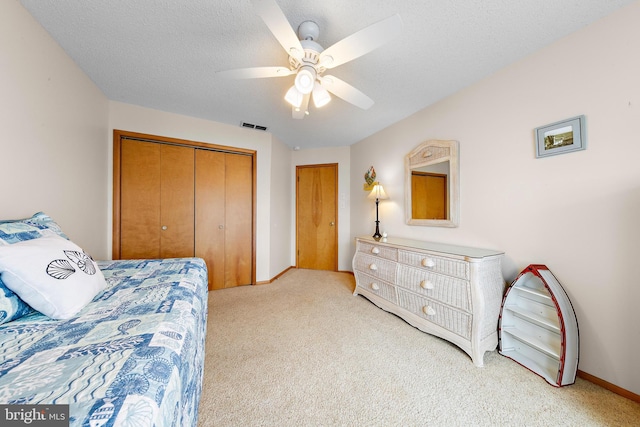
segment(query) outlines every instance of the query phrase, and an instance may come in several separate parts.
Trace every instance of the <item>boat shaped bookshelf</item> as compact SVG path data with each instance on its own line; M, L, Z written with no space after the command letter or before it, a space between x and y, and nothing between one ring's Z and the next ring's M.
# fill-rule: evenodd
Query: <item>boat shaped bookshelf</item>
M504 296L499 321L499 353L513 360L539 375L552 385L558 387L573 384L576 376L579 354L579 337L577 320L572 305L564 289L548 268L544 265L532 264L523 270L510 286Z

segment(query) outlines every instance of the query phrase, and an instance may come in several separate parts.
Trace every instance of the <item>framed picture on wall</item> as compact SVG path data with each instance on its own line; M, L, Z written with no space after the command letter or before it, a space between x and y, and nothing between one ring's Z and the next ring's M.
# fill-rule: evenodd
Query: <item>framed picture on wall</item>
M540 127L535 129L536 147L536 156L537 158L566 153L586 149L586 133L585 116L582 115Z

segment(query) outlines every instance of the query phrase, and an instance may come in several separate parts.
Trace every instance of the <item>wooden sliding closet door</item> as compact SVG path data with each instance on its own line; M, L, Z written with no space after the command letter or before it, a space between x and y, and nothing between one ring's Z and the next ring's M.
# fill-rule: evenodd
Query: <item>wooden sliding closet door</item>
M120 196L121 200L120 219L120 255L122 259L185 257L194 255L194 149L192 148L123 139L121 143L121 181Z
M194 220L195 214L194 209L194 148L165 145L161 145L161 162L162 168L161 177L161 234L160 257L165 258L194 256Z
M209 280L209 289L216 289L225 287L218 284L224 284L224 237L225 187L219 183L224 183L225 170L223 153L211 151L197 151L196 156L196 184L195 191L197 200L195 221L196 229L195 249L198 256L204 259L207 265Z
M251 150L114 130L113 259L190 257L194 256L203 258L207 265L209 276L209 290L256 283L255 246L255 196L256 152Z
M195 254L206 261L209 272L209 289L220 289L253 283L253 161L251 156L206 150L196 150L195 188L196 214Z
M252 250L253 246L252 237L252 208L253 204L252 183L252 158L244 155L226 154L226 188L225 203L226 207L225 218L225 287L247 284L251 283L252 271Z

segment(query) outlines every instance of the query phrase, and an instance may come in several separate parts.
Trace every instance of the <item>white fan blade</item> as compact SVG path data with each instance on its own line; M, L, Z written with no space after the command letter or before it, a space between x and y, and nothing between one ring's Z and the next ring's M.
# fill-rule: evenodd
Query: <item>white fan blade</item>
M379 47L400 34L403 26L401 17L397 14L369 26L349 36L329 47L320 54L320 64L322 64L328 69L336 67L370 52Z
M288 76L295 73L295 70L291 70L285 67L275 66L268 66L266 67L259 67L236 69L222 71L215 73L218 75L225 78L238 79L263 78Z
M295 119L303 119L307 114L310 97L310 94L305 94L302 102L300 108L292 107L292 117Z
M286 17L278 5L275 0L252 0L252 4L267 26L288 54L293 57L299 59L304 56L304 51L299 39Z
M348 102L364 110L369 109L374 103L374 101L366 95L351 85L336 77L331 75L322 77L321 84L328 91Z

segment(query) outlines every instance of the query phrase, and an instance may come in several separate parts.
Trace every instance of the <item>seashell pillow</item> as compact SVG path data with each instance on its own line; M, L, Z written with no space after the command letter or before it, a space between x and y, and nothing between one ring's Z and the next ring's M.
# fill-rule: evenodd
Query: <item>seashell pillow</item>
M106 288L104 276L93 259L74 243L58 235L49 235L0 247L0 278L7 287L33 308L54 319L69 319L85 307L95 296Z
M13 220L0 220L0 246L33 239L48 235L56 234L68 239L59 226L51 217L42 212L39 212L28 218ZM34 311L30 306L23 301L14 293L4 285L0 279L0 325L7 322L17 319Z

